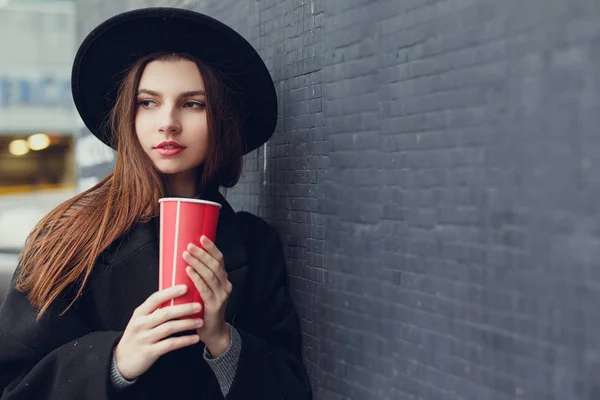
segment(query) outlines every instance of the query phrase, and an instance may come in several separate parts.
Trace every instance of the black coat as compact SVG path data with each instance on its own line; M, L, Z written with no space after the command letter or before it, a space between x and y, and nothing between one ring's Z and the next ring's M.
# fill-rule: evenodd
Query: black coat
M35 319L36 312L24 295L11 288L0 311L0 399L65 400L98 399L218 399L223 397L216 378L202 356L203 347L201 343L169 353L162 357L131 386L121 391L114 390L109 380L109 368L113 350L135 309L158 289L158 221L155 217L151 222L136 225L100 255L83 295L65 315L59 316L67 304L66 299L57 301L38 323ZM227 306L225 319L237 329L242 339L242 348L234 381L226 399L311 399L311 389L301 355L301 335L299 321L289 297L286 284L287 278L283 250L279 237L269 225L258 217L243 212L235 213L219 194L214 199L223 204L215 243L224 255L226 268L233 290Z

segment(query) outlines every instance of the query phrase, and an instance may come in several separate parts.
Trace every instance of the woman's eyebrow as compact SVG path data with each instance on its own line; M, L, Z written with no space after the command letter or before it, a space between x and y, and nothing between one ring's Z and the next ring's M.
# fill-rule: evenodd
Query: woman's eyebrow
M142 94L146 94L159 97L162 95L158 92L146 89L141 89L138 91L138 95Z
M193 91L190 91L184 92L180 94L180 97L190 97L198 95L205 95L205 91L203 90L197 90Z
M203 90L195 90L193 91L187 91L180 94L179 97L190 97L198 95L205 95L205 91ZM138 91L138 95L142 94L146 94L158 97L160 97L163 95L159 92L147 89L141 89Z

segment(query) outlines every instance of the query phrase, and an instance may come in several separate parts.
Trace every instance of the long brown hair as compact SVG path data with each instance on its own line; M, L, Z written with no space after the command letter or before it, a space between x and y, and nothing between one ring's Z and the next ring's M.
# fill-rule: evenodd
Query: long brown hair
M218 72L202 62L186 54L157 53L141 58L129 69L120 85L116 102L107 121L117 152L114 171L95 186L59 205L39 222L28 237L19 261L16 289L26 294L32 305L38 309L38 320L53 302L68 292L70 303L63 312L67 311L81 295L99 255L103 251L136 223L148 221L158 214L158 200L166 195L166 185L164 177L155 167L138 142L134 126L138 85L145 67L151 61L173 61L184 59L194 61L198 67L204 82L207 101L206 109L209 134L209 150L197 182L199 192L210 187L232 187L239 179L241 173L243 150L242 126L235 95L231 92Z

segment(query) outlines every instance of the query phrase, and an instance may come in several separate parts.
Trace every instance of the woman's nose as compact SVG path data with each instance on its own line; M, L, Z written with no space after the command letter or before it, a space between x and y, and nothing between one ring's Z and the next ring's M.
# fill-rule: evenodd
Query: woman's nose
M168 107L164 107L162 111L161 116L159 127L159 132L164 133L178 133L181 129L181 125L179 119L175 110Z

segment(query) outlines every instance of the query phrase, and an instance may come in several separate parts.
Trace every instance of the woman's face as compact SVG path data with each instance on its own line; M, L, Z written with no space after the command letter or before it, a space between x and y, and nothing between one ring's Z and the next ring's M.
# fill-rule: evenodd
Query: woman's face
M152 61L145 68L140 80L136 103L135 130L140 144L160 172L167 175L187 174L193 173L205 160L208 149L208 131L206 109L206 99L203 80L196 64L188 60L176 61Z

